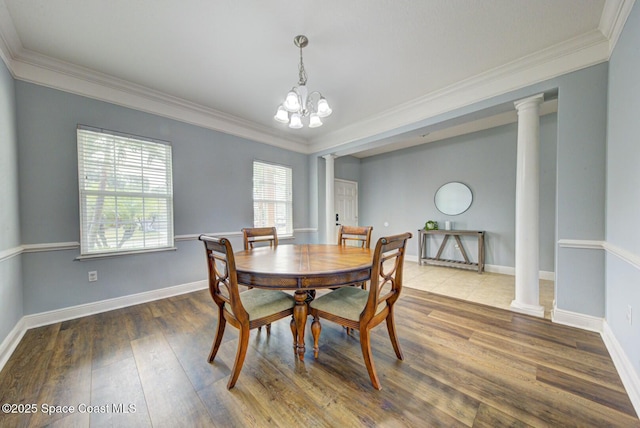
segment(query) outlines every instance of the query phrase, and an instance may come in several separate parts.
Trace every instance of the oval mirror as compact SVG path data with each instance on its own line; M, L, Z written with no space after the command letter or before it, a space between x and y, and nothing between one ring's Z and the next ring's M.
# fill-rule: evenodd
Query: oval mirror
M464 184L459 182L450 182L441 186L437 191L435 195L435 204L438 210L443 213L449 215L458 215L466 211L470 207L473 198L470 188Z

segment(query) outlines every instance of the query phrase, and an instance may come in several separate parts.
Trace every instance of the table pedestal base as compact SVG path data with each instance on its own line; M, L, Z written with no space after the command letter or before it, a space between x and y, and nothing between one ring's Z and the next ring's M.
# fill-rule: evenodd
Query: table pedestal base
M296 290L294 295L295 301L295 305L293 315L290 326L294 337L294 351L298 356L301 361L304 360L305 348L305 341L304 339L306 322L308 314L308 308L306 300L308 296L307 291L303 290Z

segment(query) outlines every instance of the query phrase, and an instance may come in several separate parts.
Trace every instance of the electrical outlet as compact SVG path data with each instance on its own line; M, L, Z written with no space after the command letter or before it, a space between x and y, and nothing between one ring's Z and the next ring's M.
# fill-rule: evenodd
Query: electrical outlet
M94 282L98 280L97 271L89 271L88 274L88 278L89 282Z
M632 306L630 305L628 305L626 317L629 325L632 325Z

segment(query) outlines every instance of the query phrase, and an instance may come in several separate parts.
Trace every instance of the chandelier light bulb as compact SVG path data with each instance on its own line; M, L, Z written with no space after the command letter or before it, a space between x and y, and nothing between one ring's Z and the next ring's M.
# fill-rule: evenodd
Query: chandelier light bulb
M294 129L298 129L303 127L303 126L300 113L293 113L291 117L290 124L289 122L289 127Z
M284 107L287 111L292 112L296 112L300 109L301 105L300 100L297 93L296 92L292 90L287 95L283 104Z
M324 118L325 117L329 116L332 112L332 110L329 105L326 99L325 98L321 98L318 102L317 107L317 111L319 116Z
M318 113L312 113L310 116L309 122L309 126L310 128L314 128L322 126L323 124Z
M281 123L288 123L289 121L289 116L287 111L282 105L280 106L279 106L276 114L274 117L275 120Z

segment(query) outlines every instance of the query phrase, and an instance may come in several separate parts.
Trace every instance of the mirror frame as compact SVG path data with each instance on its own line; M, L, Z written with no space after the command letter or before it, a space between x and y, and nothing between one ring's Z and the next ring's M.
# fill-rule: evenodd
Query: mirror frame
M473 194L470 188L466 184L459 182L453 181L444 184L437 190L434 196L434 203L436 207L441 213L452 216L459 215L467 211L473 202ZM447 200L442 200L444 196ZM438 197L439 193L442 197ZM446 198L448 192L449 196Z

